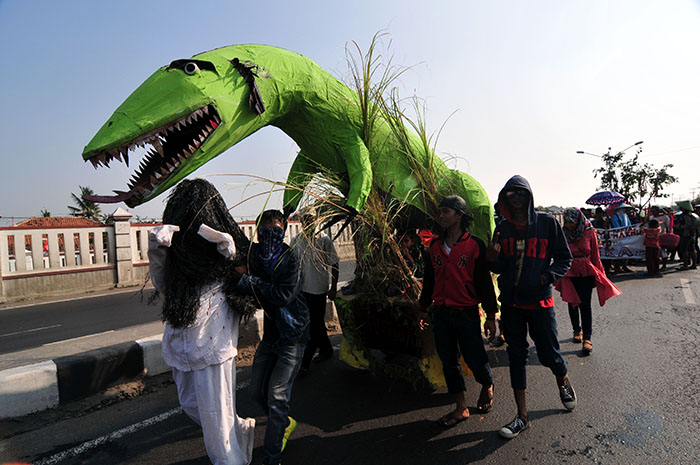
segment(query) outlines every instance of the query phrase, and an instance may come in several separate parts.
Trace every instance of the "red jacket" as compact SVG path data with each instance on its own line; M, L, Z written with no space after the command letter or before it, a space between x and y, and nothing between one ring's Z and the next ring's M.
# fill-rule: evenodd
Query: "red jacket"
M493 284L486 260L486 248L483 242L466 231L461 238L454 244L448 256L443 247L444 241L440 238L433 240L429 249L429 257L426 262L422 293L419 302L426 307L433 301L435 305L451 307L473 307L481 303L487 314L494 314L498 311Z

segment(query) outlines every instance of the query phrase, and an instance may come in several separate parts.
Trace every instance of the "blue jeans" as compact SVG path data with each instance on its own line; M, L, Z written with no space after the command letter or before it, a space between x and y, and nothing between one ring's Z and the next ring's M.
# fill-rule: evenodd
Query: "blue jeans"
M459 360L460 352L474 376L476 381L484 386L493 384L492 371L484 347L481 334L481 323L477 307L471 308L458 308L436 307L434 311L433 325L436 350L442 363L445 380L450 394L457 394L466 390Z
M509 364L511 383L512 388L516 390L526 390L526 366L529 354L527 337L528 332L535 344L538 358L541 364L549 368L555 376L563 376L567 374L567 365L560 352L554 308L541 308L529 310L511 307L504 304L501 308L501 319L507 344L507 350L509 357Z
M265 454L264 464L279 464L281 460L281 450L284 431L288 424L288 418L289 403L293 383L300 366L306 344L302 341L290 341L281 339L272 343L262 340L257 348L252 368L250 391L252 397L264 410L268 418L263 447Z

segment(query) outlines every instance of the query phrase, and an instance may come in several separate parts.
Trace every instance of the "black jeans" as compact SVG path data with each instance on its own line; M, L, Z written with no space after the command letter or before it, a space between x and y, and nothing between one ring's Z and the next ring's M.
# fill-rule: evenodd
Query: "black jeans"
M592 335L592 316L591 301L593 288L595 287L595 280L594 276L587 276L583 277L574 277L570 278L573 285L581 301L577 307L569 303L568 308L570 318L572 326L574 332L583 331L583 340L590 340Z
M481 333L481 322L477 307L471 308L458 308L436 307L434 311L433 325L436 350L442 363L445 380L450 394L464 392L466 388L459 360L460 353L479 384L486 386L493 384L492 371L485 351Z
M327 333L325 322L325 318L327 294L312 294L304 292L303 294L310 313L310 337L305 350L301 367L308 369L317 350L320 350L321 355L325 356L332 355L333 349Z

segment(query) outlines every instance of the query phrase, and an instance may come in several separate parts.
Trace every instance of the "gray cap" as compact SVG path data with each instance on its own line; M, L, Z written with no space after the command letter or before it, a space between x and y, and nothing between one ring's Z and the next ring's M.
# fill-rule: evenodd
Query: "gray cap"
M453 209L461 213L465 213L467 208L467 204L463 198L457 195L449 195L440 202L439 207L445 207Z

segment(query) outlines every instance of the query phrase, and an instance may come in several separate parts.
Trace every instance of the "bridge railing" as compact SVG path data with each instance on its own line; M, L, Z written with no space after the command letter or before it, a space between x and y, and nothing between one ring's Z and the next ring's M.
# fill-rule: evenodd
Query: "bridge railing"
M159 224L130 223L128 214L109 225L52 228L48 227L0 227L0 301L20 299L79 292L87 292L117 287L140 285L146 282L148 270L148 230ZM340 256L348 258L355 256L349 228L334 242ZM300 222L292 221L287 229L286 242L301 232ZM246 235L252 239L255 229L255 223L244 221L239 224ZM334 225L330 233L335 235L340 225Z

